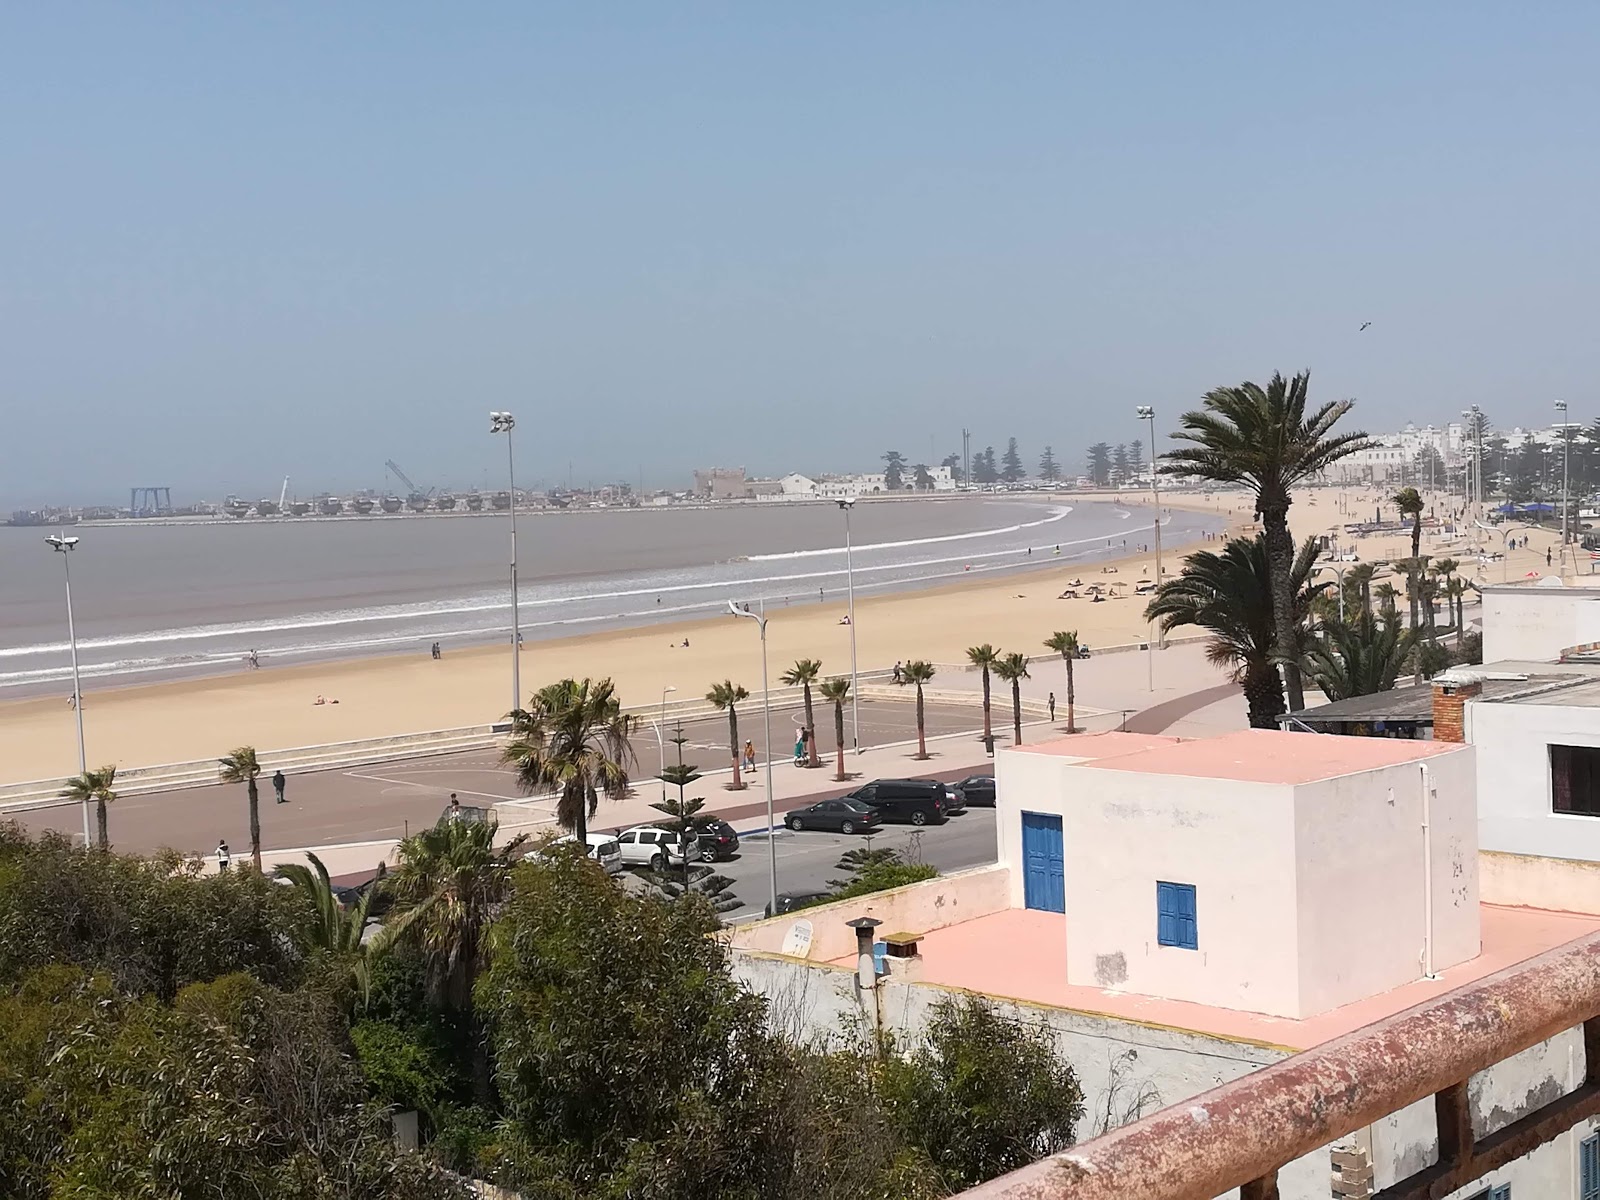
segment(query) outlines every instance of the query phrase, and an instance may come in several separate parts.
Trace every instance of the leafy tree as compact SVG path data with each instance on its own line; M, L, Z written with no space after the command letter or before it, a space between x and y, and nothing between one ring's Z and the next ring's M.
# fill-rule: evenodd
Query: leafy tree
M713 684L705 697L718 711L727 711L729 724L730 748L733 766L732 785L734 789L744 788L740 775L740 745L738 733L737 704L749 698L749 693L746 688L729 680Z
M1273 615L1271 568L1268 561L1265 533L1251 539L1237 538L1228 542L1221 552L1199 551L1186 557L1180 574L1163 582L1146 608L1145 619L1159 621L1164 631L1192 624L1212 634L1206 645L1207 660L1217 666L1231 666L1247 700L1251 727L1276 728L1276 718L1286 710L1276 662L1276 628ZM1313 600L1326 586L1308 584L1319 549L1315 537L1304 542L1291 567L1291 584L1295 600L1292 625L1299 645L1307 636L1304 625Z
M1386 619L1375 618L1369 613L1362 613L1350 622L1324 621L1304 657L1305 669L1330 702L1390 690L1412 656L1420 638L1416 629L1403 629L1392 612Z
M1413 463L1418 483L1430 488L1443 485L1447 477L1446 466L1437 448L1430 444L1423 444L1419 449Z
M1000 651L987 642L967 649L968 662L981 671L983 704L983 740L986 746L992 745L991 700L991 673L1000 658Z
M1061 476L1060 468L1054 456L1052 447L1047 445L1044 450L1039 463L1038 474L1041 480L1052 483L1058 481Z
M934 487L934 481L927 464L919 463L913 467L915 488L920 491L931 491Z
M953 480L963 483L966 481L962 478L961 457L959 453L950 453L943 458L940 463L941 467L950 471Z
M65 787L59 794L61 798L80 804L92 801L96 804L97 840L98 849L109 850L107 822L107 806L116 800L118 794L113 790L117 770L115 764L105 766L97 770L89 770L68 780Z
M1346 571L1344 578L1344 584L1346 591L1346 609L1352 611L1359 609L1370 611L1373 580L1380 564L1365 562L1355 564Z
M1284 669L1290 707L1296 711L1304 706L1297 644L1295 595L1290 576L1296 555L1287 519L1294 486L1347 456L1372 444L1363 432L1333 435L1333 427L1351 408L1353 401L1330 402L1307 414L1308 371L1288 381L1275 372L1265 389L1251 382L1212 390L1202 398L1202 408L1185 413L1173 440L1187 444L1164 454L1163 473L1194 476L1224 484L1244 483L1256 492L1256 513L1262 521L1271 571L1276 650Z
M1372 594L1379 600L1379 614L1393 615L1396 611L1396 604L1399 593L1391 583L1386 581L1376 585L1372 590Z
M132 995L151 993L168 1002L186 985L245 970L273 985L294 986L304 977L307 959L295 935L305 920L302 900L291 890L251 871L203 875L201 864L170 852L147 858L86 850L53 833L32 840L15 824L0 824L0 990L14 984L30 971L59 963L105 974L119 991Z
M834 705L834 710L837 754L836 781L846 781L844 741L844 705L850 694L850 680L840 677L832 677L821 684L819 690L823 700Z
M803 690L805 721L804 735L808 750L809 765L814 768L820 765L817 745L812 686L818 679L822 665L820 660L805 658L796 661L781 677L781 682L786 686L801 686Z
M1008 440L1007 448L1002 458L1002 468L999 476L1005 483L1015 483L1026 477L1026 472L1019 453L1017 439L1013 437Z
M219 774L221 783L233 783L244 782L247 786L250 838L252 861L257 872L261 871L261 835L259 813L259 797L257 780L262 770L255 749L250 746L241 746L219 760Z
M495 846L498 824L492 819L480 822L446 818L431 828L401 841L397 865L384 885L394 900L394 911L368 949L378 956L398 941L416 948L423 960L429 1001L459 1013L469 1024L475 1020L474 987L486 963L488 927L511 896L511 872L527 838L519 834L498 851ZM489 1062L482 1038L474 1038L474 1081L480 1103L490 1100ZM584 862L581 851L574 847L573 856Z
M921 660L913 660L904 664L900 673L900 681L902 685L914 685L916 689L916 720L918 743L917 760L925 760L929 757L926 747L925 728L924 685L934 679L935 667L931 663Z
M1112 482L1119 486L1129 482L1129 463L1126 445L1119 443L1114 448L1112 455Z
M1075 696L1074 661L1080 651L1080 644L1076 631L1056 631L1044 643L1047 648L1061 655L1063 660L1066 678L1066 691L1067 733L1076 732L1075 719Z
M600 795L618 801L628 794L630 769L635 761L629 738L636 725L635 719L623 712L610 679L576 681L570 678L548 685L536 692L528 708L510 713L511 735L501 754L501 761L514 767L519 788L528 795L556 792L556 818L562 826L573 831L579 845L587 847L587 822L596 814Z
M1111 446L1101 441L1092 445L1087 452L1087 471L1095 487L1107 487L1111 478Z
M901 489L906 461L902 453L898 451L891 450L886 452L881 456L886 465L885 474L885 490L890 491L897 491Z
M1446 648L1434 642L1423 640L1417 643L1413 652L1412 669L1425 680L1430 678L1452 665L1452 657Z
M377 885L368 887L352 907L347 910L334 892L326 866L315 853L306 852L310 864L280 864L272 873L274 877L288 881L304 901L303 910L306 915L300 929L302 945L308 950L322 952L347 965L356 983L365 988L368 980L364 938L371 908L378 893Z
M972 465L972 470L975 481L981 485L991 485L999 481L1000 476L999 471L995 464L995 455L994 448L990 446L975 456Z
M1014 745L1022 745L1020 698L1020 683L1022 679L1030 678L1027 657L1019 652L1012 652L1005 655L996 662L992 669L997 676L1011 685L1013 714Z
M943 998L932 1007L922 1043L905 1056L891 1056L883 1066L883 1095L900 1134L930 1158L948 1189L968 1188L1071 1146L1077 1125L1084 1113L1083 1095L1073 1070L1057 1055L1054 1034L1043 1022L1029 1024L1007 1015L981 996Z

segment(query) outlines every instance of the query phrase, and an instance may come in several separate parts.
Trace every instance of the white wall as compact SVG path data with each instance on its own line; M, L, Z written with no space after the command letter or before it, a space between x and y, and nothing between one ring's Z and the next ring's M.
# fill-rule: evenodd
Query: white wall
M1563 649L1600 640L1600 590L1560 586L1560 581L1552 577L1540 583L1501 588L1489 587L1483 590L1483 662L1490 663L1505 660L1555 661Z
M1021 851L1021 813L1025 811L1064 815L1067 799L1065 772L1077 760L1066 757L1021 751L1002 750L995 755L997 860L1010 867L1009 906L1020 909L1025 904L1025 879Z
M1410 763L1298 786L1295 809L1300 1011L1306 1017L1381 993L1421 977L1426 920L1423 818L1424 765L1435 793L1430 806L1433 915L1433 961L1436 971L1477 956L1480 948L1474 750L1466 746L1423 763Z
M1552 812L1549 746L1553 744L1600 747L1600 709L1590 707L1473 701L1466 706L1466 737L1478 748L1477 765L1481 848L1486 850L1569 859L1600 861L1600 817Z
M1158 775L1070 765L1064 768L1064 792L1072 797L1064 818L1068 982L1289 1017L1300 1016L1292 789L1285 786L1227 780ZM1156 881L1192 884L1197 888L1197 951L1158 945Z

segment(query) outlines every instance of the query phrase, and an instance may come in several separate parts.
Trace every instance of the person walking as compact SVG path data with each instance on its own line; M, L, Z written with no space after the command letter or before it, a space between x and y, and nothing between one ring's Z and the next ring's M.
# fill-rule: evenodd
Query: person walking
M1049 719L1052 723L1055 721L1056 707L1056 699L1053 691L1049 693L1047 702L1048 708Z
M272 777L272 782L276 796L276 803L281 804L286 803L285 794L286 777L281 769L278 769Z
M228 872L231 862L231 856L226 840L219 840L216 854L219 872Z
M756 765L756 758L753 740L747 739L744 745L743 752L743 769L753 771Z

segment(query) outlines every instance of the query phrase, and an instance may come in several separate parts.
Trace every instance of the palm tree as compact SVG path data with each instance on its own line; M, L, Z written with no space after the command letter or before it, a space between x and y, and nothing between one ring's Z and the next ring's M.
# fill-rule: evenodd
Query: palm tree
M113 788L117 768L113 765L108 765L96 770L87 770L82 774L69 779L59 797L81 804L93 800L96 805L97 831L97 844L99 849L106 851L109 847L107 824L108 813L107 806L118 798Z
M967 654L970 664L980 669L982 677L983 741L986 746L992 745L991 706L991 672L1000 657L1000 652L990 644L985 643L968 649Z
M902 666L900 674L901 685L916 685L916 719L918 742L917 760L928 760L929 755L926 749L924 699L923 686L934 678L936 671L932 663L922 660L911 660Z
M1380 614L1395 614L1399 591L1390 583L1385 581L1373 588L1373 594L1378 600Z
M813 704L812 685L819 679L821 664L819 660L806 658L797 660L792 667L781 676L781 682L787 686L799 686L803 688L805 716L805 736L808 749L809 766L816 767L820 765L817 747Z
M1456 587L1455 573L1460 567L1459 561L1449 557L1444 557L1434 561L1430 568L1439 584L1447 606L1447 618L1455 628L1459 646L1460 622L1454 602L1458 594Z
M1380 565L1374 563L1364 562L1353 565L1346 573L1346 585L1351 591L1351 595L1347 596L1347 601L1359 597L1361 609L1371 611L1372 582ZM1354 604L1346 604L1350 608L1355 608Z
M1230 540L1220 553L1202 550L1186 557L1180 574L1162 584L1147 607L1144 619L1159 620L1165 632L1186 624L1200 627L1212 634L1206 645L1206 656L1213 665L1233 668L1233 681L1241 685L1247 701L1251 727L1277 728L1277 717L1286 711L1282 686L1276 664L1276 628L1266 534ZM1304 622L1314 600L1329 584L1309 584L1319 547L1314 537L1303 544L1291 565L1290 580L1296 606L1291 610L1292 626L1301 642L1308 637Z
M252 746L240 746L219 760L220 778L221 783L247 783L251 851L254 867L259 872L261 868L261 836L259 814L259 800L257 780L262 770L256 751Z
M846 781L844 750L844 705L849 698L850 690L850 682L847 678L833 677L823 682L818 689L824 701L834 704L834 708L837 754L836 781Z
M1400 489L1392 498L1402 518L1411 518L1411 558L1420 558L1421 519L1425 506L1423 498L1415 487L1408 486Z
M1061 654L1064 663L1066 679L1066 691L1067 733L1076 732L1075 721L1075 696L1074 661L1080 649L1077 631L1056 631L1044 643L1048 649Z
M1202 399L1203 408L1185 413L1172 439L1192 445L1163 454L1162 473L1196 476L1224 484L1243 483L1255 489L1255 511L1262 521L1271 572L1276 652L1283 665L1291 709L1304 707L1294 620L1295 596L1290 577L1297 553L1287 520L1294 485L1371 444L1363 432L1331 436L1332 427L1351 409L1352 401L1329 402L1307 415L1308 371L1288 381L1275 372L1265 389L1251 382L1210 391Z
M1393 559L1392 565L1398 571L1404 574L1409 607L1409 626L1416 629L1418 622L1419 606L1423 597L1423 576L1428 564L1425 557Z
M1021 652L1011 652L1000 658L994 665L994 673L1001 679L1010 683L1012 696L1014 745L1022 745L1022 731L1020 709L1020 680L1031 677L1028 670L1028 660Z
M365 991L369 982L363 937L368 923L370 908L382 881L365 888L360 900L347 910L333 890L327 869L316 853L306 852L311 867L300 864L282 864L274 868L273 875L290 883L306 902L308 917L300 932L305 948L325 952L350 961L352 975Z
M587 849L587 821L595 815L600 795L620 801L629 789L629 770L635 761L629 738L635 727L635 719L622 712L611 679L589 680L565 679L538 690L528 709L510 713L511 735L501 754L501 762L515 767L519 787L527 794L557 792L557 822L573 831L580 849Z
M732 787L737 790L744 787L740 777L740 749L736 705L749 697L748 691L741 685L736 685L730 679L713 685L705 698L718 710L725 710L728 714L730 743L733 765Z
M1305 653L1305 669L1330 702L1392 689L1416 647L1420 636L1415 628L1403 630L1396 614L1390 613L1384 620L1364 612L1351 622L1324 622Z
M527 837L520 834L499 851L494 847L498 824L492 819L483 822L443 819L433 827L403 840L398 847L398 864L383 884L396 908L367 950L370 956L381 954L397 941L406 940L422 955L429 998L436 1004L462 1013L471 1028L475 1023L473 987L486 959L487 931L512 893L512 871ZM481 1030L473 1029L474 1081L480 1100L488 1100L491 1092L486 1042Z

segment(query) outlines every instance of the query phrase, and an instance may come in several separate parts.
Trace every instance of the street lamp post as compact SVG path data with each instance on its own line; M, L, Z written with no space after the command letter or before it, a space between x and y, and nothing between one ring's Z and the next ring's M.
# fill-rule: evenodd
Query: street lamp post
M778 913L778 900L773 792L770 709L767 645L767 619L764 614L764 606L761 612L752 611L747 605L742 607L731 600L727 603L733 615L748 618L757 622L760 637L762 660L766 808L769 857L769 878L772 913Z
M520 632L518 582L516 512L517 499L514 478L514 465L512 432L515 426L514 414L506 411L494 411L490 413L492 434L505 434L508 454L508 473L510 529L511 533L510 576L512 626L511 630L513 711L523 706L520 685Z
M73 705L76 721L79 775L87 775L87 766L83 717L83 701L70 584L70 554L81 541L77 536L51 535L44 539L55 551L61 554L65 573L66 606L73 681ZM82 816L84 845L86 849L90 846L90 820L88 799L86 795L82 803Z
M1567 401L1556 399L1554 407L1560 415L1563 431L1563 477L1562 500L1562 548L1563 564L1570 539L1569 522L1570 499L1569 494L1570 444L1570 426L1567 422Z
M845 516L848 608L847 613L850 630L851 680L851 733L853 749L859 754L859 691L857 665L857 648L853 585L853 564L850 513L858 498L849 497L837 500L837 504Z
M1157 461L1155 442L1155 412L1153 406L1141 405L1136 408L1137 419L1148 421L1150 434L1149 446L1152 482L1152 496L1155 508L1154 527L1154 543L1156 567L1156 585L1158 592L1163 581L1161 528L1161 514L1159 496ZM1153 690L1153 663L1155 648L1161 636L1155 622L1151 622L1148 669L1150 690Z
M665 767L664 744L662 730L664 726L666 695L677 690L674 684L663 687L659 712L659 718L655 724L655 731L658 743L658 752L660 756L660 771L658 776L662 781L662 792L663 802L667 801L666 782L664 777Z
M1339 605L1339 618L1342 625L1345 619L1345 596L1343 586L1343 575L1347 567L1340 565L1325 565L1317 568L1318 571L1331 571L1336 573Z

